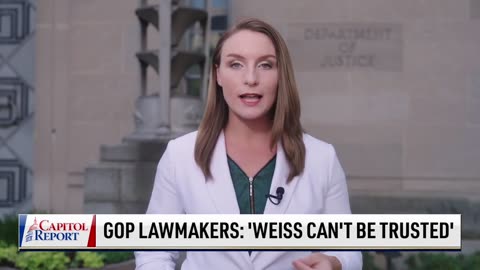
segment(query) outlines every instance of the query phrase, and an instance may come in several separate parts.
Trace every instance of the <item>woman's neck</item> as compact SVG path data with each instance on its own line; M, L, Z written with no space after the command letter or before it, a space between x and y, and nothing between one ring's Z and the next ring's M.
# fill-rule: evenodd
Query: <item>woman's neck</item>
M240 167L247 175L251 177L255 176L262 167L276 154L277 148L277 144L272 145L272 122L266 117L263 119L256 119L249 122L234 116L230 117L224 131L226 149L227 153Z
M256 143L270 145L272 138L272 121L265 117L260 119L250 120L244 120L232 115L230 115L229 119L224 131L226 136L230 142L238 143L242 144L246 143L253 144L251 143L258 144Z

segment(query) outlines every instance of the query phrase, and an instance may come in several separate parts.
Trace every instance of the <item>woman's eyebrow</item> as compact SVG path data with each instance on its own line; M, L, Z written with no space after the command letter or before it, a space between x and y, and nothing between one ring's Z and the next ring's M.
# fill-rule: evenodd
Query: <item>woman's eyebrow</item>
M230 57L234 58L245 59L245 57L242 57L244 56L238 54L230 53L231 54L227 54L226 57Z
M274 58L272 59L276 60L276 56L274 55L269 54L259 57L259 60L265 60L263 59Z
M231 54L227 54L226 57L229 57L241 59L245 59L245 57L241 55L233 53L229 53ZM262 60L265 59L272 58L276 59L276 56L271 54L267 54L267 55L260 56L258 59Z

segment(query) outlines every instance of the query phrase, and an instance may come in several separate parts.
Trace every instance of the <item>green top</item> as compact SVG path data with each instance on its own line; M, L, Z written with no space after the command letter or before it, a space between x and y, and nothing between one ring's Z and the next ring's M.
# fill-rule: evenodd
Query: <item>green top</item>
M267 198L265 196L269 194L276 162L276 155L253 177L252 186L252 198L250 198L250 183L249 178L245 172L227 155L229 168L235 191L239 208L241 214L263 214L266 204ZM253 210L251 206L251 205L253 205Z

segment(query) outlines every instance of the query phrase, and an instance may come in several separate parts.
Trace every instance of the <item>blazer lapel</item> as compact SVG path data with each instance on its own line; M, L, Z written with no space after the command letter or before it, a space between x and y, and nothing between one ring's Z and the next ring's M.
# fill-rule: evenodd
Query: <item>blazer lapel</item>
M238 214L240 213L235 192L232 181L228 165L224 134L222 130L219 136L212 156L211 167L212 178L209 178L206 182L209 194L219 214ZM265 207L264 214L281 214L285 213L290 202L293 197L295 188L298 181L298 177L294 178L288 185L287 180L289 172L289 166L281 143L277 143L277 152L275 169L270 190L270 194L275 194L278 187L283 187L285 191L282 200L279 205L275 205L268 201ZM250 257L247 252L240 252L241 256L245 259L250 262L258 255L259 251L253 251Z
M280 142L277 145L277 156L275 168L271 186L270 190L270 194L276 194L276 189L279 187L283 187L285 191L284 192L283 197L281 201L278 205L275 205L268 200L265 207L264 214L284 214L286 211L291 200L294 196L295 188L300 177L294 177L292 181L287 184L288 175L290 170L285 153L282 146ZM258 255L259 251L253 251L251 255L251 261Z
M276 194L277 187L283 187L284 191L283 198L279 204L275 205L268 200L265 207L264 214L281 214L285 213L290 202L293 197L295 188L298 181L298 177L294 177L294 179L289 183L287 183L287 179L290 171L288 162L284 151L282 146L280 142L277 145L277 156L275 168L271 186L270 189L270 194Z
M207 179L206 184L209 192L209 196L212 200L219 214L240 214L239 208L228 165L226 150L224 133L222 131L219 136L213 153L210 167L212 175L212 178ZM231 255L238 254L246 265L250 266L251 260L247 252L232 252Z
M228 165L224 135L222 131L218 138L212 157L210 168L212 174L212 178L207 179L206 184L208 188L210 197L213 201L213 202L219 214L238 214L240 213L235 192L232 181Z

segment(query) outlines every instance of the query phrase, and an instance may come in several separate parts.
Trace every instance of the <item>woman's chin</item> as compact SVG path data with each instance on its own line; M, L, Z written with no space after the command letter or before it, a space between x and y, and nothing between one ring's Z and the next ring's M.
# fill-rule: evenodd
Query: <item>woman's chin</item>
M264 108L256 107L258 108L239 108L236 110L232 110L230 111L231 117L233 116L234 117L241 121L249 122L262 121L270 119L269 115L269 111Z
M268 119L266 111L265 113L246 113L237 115L240 120L248 122L263 121Z

